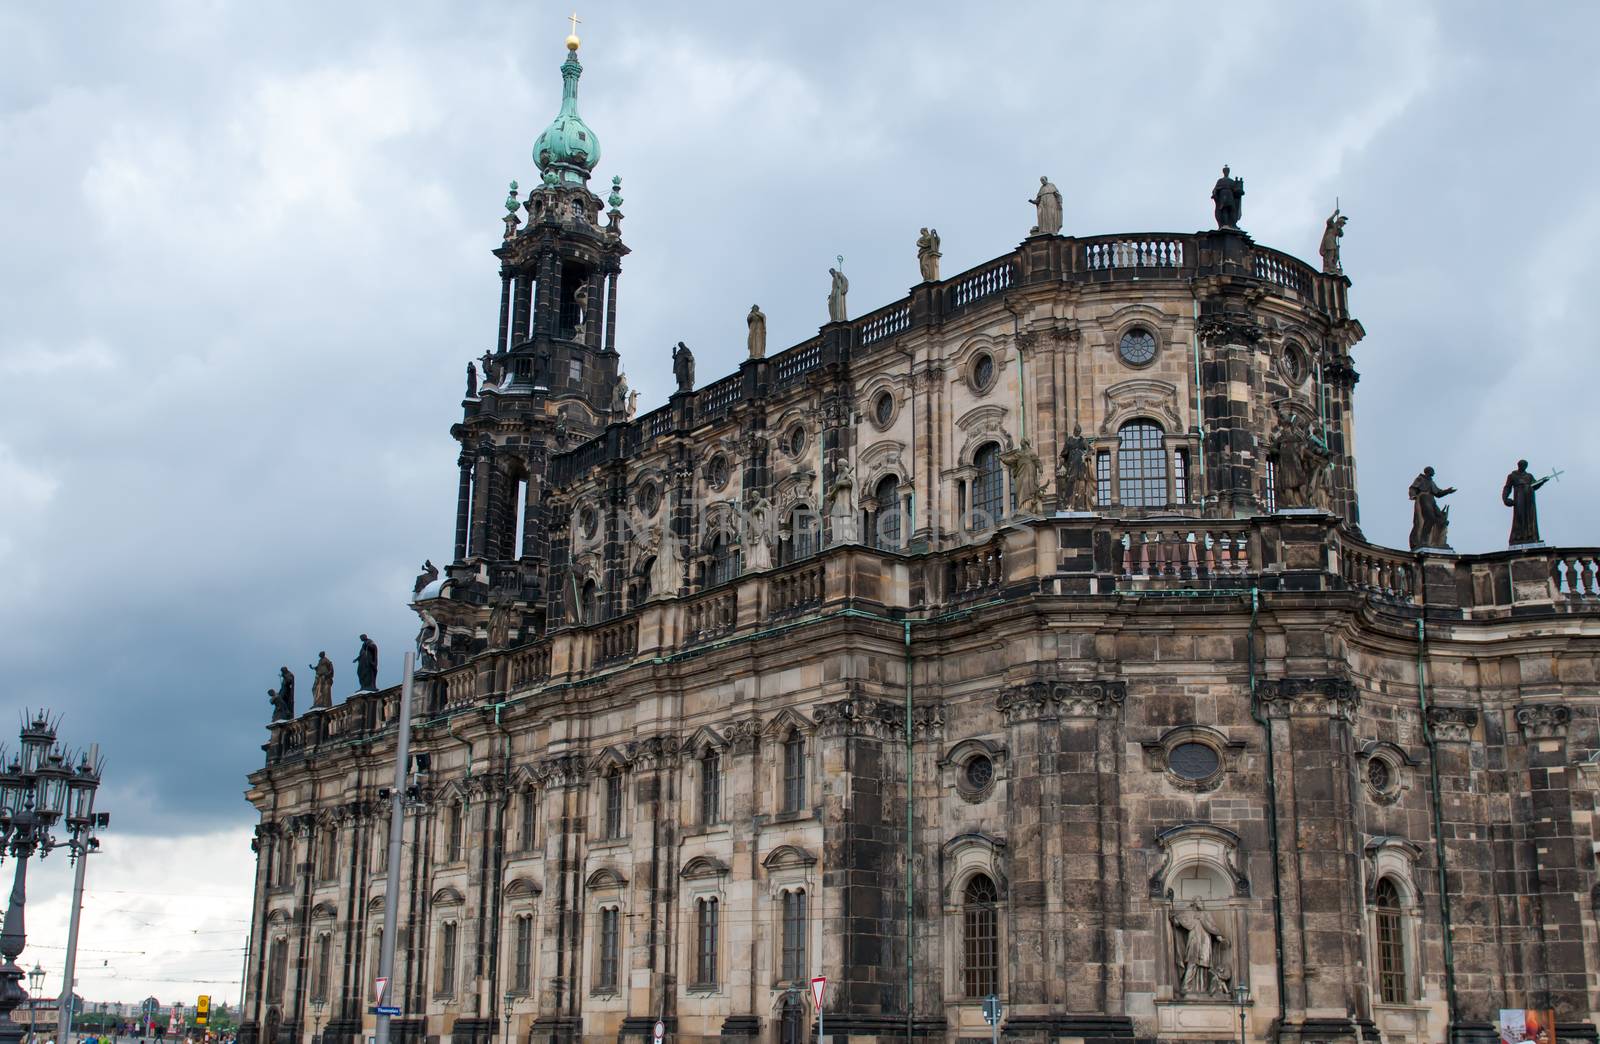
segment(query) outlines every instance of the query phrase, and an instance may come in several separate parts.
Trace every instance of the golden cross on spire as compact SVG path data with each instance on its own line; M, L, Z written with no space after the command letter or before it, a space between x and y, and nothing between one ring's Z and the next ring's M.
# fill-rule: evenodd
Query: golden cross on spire
M571 33L576 36L577 26L581 21L575 11L568 17L571 24Z

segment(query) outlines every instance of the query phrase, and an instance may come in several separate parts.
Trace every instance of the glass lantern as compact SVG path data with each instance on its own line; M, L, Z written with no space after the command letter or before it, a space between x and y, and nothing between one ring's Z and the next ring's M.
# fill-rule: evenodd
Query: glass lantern
M59 750L52 750L44 759L36 774L35 795L35 810L40 819L47 823L54 821L65 808L67 792L72 773Z
M69 792L66 812L68 824L76 830L89 825L93 815L94 798L100 781L100 771L91 761L90 755L86 753L77 769L72 773L69 783Z
M22 749L19 767L24 775L32 775L43 767L55 743L56 733L46 716L40 715L22 730L20 736Z

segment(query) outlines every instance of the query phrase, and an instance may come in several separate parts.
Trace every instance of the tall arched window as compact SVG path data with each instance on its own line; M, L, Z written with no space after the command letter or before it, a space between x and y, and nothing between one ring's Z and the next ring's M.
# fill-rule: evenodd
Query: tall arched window
M721 788L721 779L722 773L719 754L714 750L708 749L700 761L700 789L701 821L702 825L710 825L720 822Z
M520 840L522 852L530 852L534 850L537 836L538 796L534 789L530 788L523 791L521 807L521 819Z
M787 545L787 562L797 562L810 557L816 553L820 526L820 517L808 505L800 504L790 510L786 527Z
M337 866L338 834L335 828L329 827L323 830L320 841L320 858L319 879L324 880L332 880L336 878L338 873Z
M514 961L514 991L527 995L531 985L531 968L533 927L531 915L523 914L516 918Z
M966 885L963 896L963 942L962 965L964 994L969 998L979 998L998 993L998 971L997 890L992 878L980 873L973 876Z
M332 933L324 932L317 936L316 960L314 974L313 999L324 1001L328 999L329 984L332 955Z
M805 762L804 739L798 731L791 729L783 744L783 812L798 812L805 804Z
M718 982L717 959L719 902L714 896L697 900L697 936L696 985L713 985Z
M581 590L581 617L583 623L595 623L600 621L600 599L598 586L592 578L584 581Z
M808 974L806 955L806 896L804 890L784 890L782 897L782 917L780 974L782 979L792 981L799 980Z
M622 838L623 822L623 781L619 770L613 768L605 778L605 807L604 836L608 841Z
M1004 517L1004 482L1000 446L992 441L979 448L974 457L975 476L972 481L972 493L971 502L972 514L979 516L973 521L974 529L997 522Z
M619 909L615 907L607 907L600 910L600 938L597 983L597 988L604 991L616 991L618 982L620 918Z
M876 511L873 537L876 548L894 550L901 548L902 531L901 520L901 496L899 479L895 476L887 476L879 482L875 491Z
M457 937L458 927L456 922L446 922L441 926L438 977L438 994L451 997L455 991L455 982L457 958Z
M709 550L710 558L707 586L712 587L730 582L737 577L739 570L739 559L738 550L726 533L720 532L713 536Z
M446 841L445 862L452 863L463 860L463 809L461 803L457 801L450 804L446 810Z
M1384 1003L1399 1004L1407 1002L1405 948L1403 932L1403 911L1399 892L1391 878L1384 877L1378 883L1375 893L1375 906L1377 958L1380 1000Z
M1126 507L1165 507L1168 500L1166 453L1163 442L1164 434L1161 428L1148 420L1134 420L1122 426L1119 431L1118 464L1120 504Z

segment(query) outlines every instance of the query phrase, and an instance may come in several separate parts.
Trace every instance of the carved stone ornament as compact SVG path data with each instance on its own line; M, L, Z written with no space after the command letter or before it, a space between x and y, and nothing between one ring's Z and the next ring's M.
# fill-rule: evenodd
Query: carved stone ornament
M548 757L540 761L534 770L534 777L542 785L565 787L579 787L587 784L588 758L580 751L571 751Z
M1478 711L1469 707L1435 705L1428 709L1428 722L1436 740L1443 742L1467 743L1471 741L1473 731L1479 720Z
M650 770L668 766L676 760L679 750L677 738L671 735L661 734L630 742L626 746L625 751L628 763L639 769Z
M1263 327L1248 316L1236 314L1219 314L1204 317L1199 321L1198 332L1203 343L1208 347L1217 347L1235 344L1249 346L1257 344L1264 334Z
M1051 718L1087 718L1110 717L1118 713L1126 697L1126 683L1121 681L1060 681L1056 682L1034 681L1011 687L1001 692L996 703L1008 724Z
M1557 704L1532 704L1519 707L1516 711L1516 719L1526 739L1539 740L1562 738L1566 736L1571 717L1571 711L1569 707Z
M734 754L753 754L758 746L760 734L760 723L758 719L750 718L732 722L721 730Z
M852 736L871 736L883 739L892 739L904 736L904 708L893 701L855 694L846 699L818 706L814 714L819 734L825 737Z
M1258 697L1271 716L1324 716L1350 721L1359 705L1359 693L1347 679L1330 677L1326 678L1291 678L1263 681L1257 688Z
M944 731L944 718L942 706L936 704L914 705L913 714L913 736L920 740L935 740L942 739Z
M1104 390L1104 418L1099 431L1105 436L1119 428L1124 421L1136 416L1154 416L1160 419L1169 431L1179 431L1182 427L1178 409L1178 394L1176 385L1170 382L1149 378L1135 378L1112 385Z

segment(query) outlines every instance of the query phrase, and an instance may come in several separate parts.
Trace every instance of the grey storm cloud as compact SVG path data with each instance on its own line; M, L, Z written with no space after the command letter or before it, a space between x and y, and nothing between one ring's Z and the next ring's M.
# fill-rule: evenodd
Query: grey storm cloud
M269 686L286 663L309 689L308 664L325 648L338 667L337 697L353 690L357 634L370 632L382 647L381 683L393 683L416 624L403 604L420 561L449 557L455 488L453 441L465 364L495 336L500 203L509 179L532 180L531 142L558 107L565 11L537 4L13 5L0 12L0 426L0 656L4 704L57 708L73 741L99 740L111 764L105 799L125 832L174 835L246 823L243 775L260 764ZM1452 540L1464 552L1503 547L1508 520L1498 486L1519 456L1567 470L1540 503L1547 540L1592 545L1599 498L1588 403L1600 381L1600 354L1584 305L1600 280L1596 136L1585 132L1600 86L1589 49L1600 23L1594 6L1181 4L610 5L585 10L581 110L604 144L597 177L622 174L629 256L620 287L619 347L645 410L666 398L673 342L695 347L703 383L736 366L752 301L768 312L773 351L808 337L824 319L828 266L842 253L860 315L916 283L916 229L937 226L950 274L1008 251L1027 233L1039 174L1061 186L1068 234L1195 229L1210 226L1209 189L1224 162L1247 180L1244 226L1261 242L1310 259L1336 197L1350 218L1343 255L1367 338L1358 348L1357 440L1364 528L1373 539L1403 546L1410 519L1405 486L1426 463L1454 486Z

